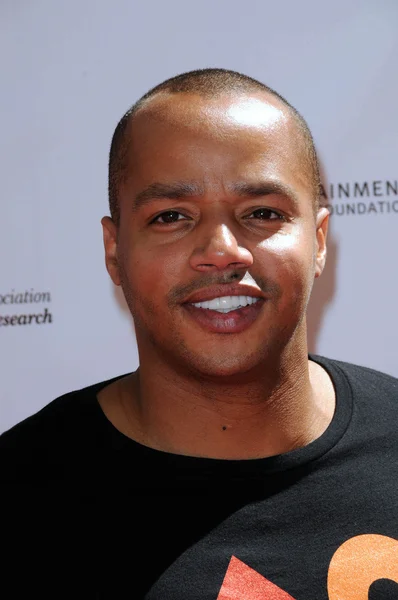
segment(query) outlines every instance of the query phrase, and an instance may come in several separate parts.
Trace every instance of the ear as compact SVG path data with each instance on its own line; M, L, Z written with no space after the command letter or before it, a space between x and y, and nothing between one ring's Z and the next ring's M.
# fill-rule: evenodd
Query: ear
M316 218L316 248L315 271L315 278L319 277L322 273L324 269L326 260L327 251L326 242L328 229L329 217L329 210L324 207L318 210Z
M103 240L105 252L105 262L107 270L114 284L118 286L120 285L120 277L117 247L117 241L118 229L114 222L110 217L107 216L102 218L101 222L103 231Z

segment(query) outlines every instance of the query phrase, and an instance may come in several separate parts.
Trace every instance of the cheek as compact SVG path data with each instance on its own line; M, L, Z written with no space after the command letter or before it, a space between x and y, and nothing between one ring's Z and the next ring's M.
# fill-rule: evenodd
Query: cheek
M165 306L165 298L172 287L181 282L183 258L174 251L169 253L163 249L159 252L152 249L146 249L140 246L131 246L124 255L123 265L124 277L126 284L129 289L132 304L138 308L138 304L148 308Z
M267 273L277 281L281 287L282 292L290 288L298 294L302 294L312 283L314 276L314 258L313 233L309 231L298 231L287 234L279 234L272 236L260 244L260 250L264 257L264 265L265 273Z

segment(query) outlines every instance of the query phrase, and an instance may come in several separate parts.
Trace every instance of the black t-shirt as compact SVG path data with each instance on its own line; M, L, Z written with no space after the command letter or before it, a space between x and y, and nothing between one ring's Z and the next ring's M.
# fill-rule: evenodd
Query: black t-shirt
M121 434L105 417L95 396L110 380L64 395L0 436L2 516L0 541L6 557L0 562L0 596L7 598L54 598L177 600L381 600L398 599L398 379L373 370L317 356L309 356L328 371L336 389L336 410L330 425L320 437L303 448L269 458L242 461L197 458L170 454L145 447Z

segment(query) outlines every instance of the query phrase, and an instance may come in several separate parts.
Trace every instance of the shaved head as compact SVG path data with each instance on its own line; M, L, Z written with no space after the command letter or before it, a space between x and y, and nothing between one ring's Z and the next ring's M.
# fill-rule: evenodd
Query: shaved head
M157 97L178 94L195 94L213 100L219 96L234 95L243 96L259 92L263 94L265 103L267 95L277 100L292 118L297 127L297 134L292 141L300 155L303 170L307 171L313 190L314 209L318 208L321 188L320 181L319 165L313 139L307 123L296 109L274 90L259 81L248 76L234 71L223 69L210 68L187 72L168 79L154 87L141 97L135 104L130 107L120 120L115 129L112 139L109 157L109 171L108 186L110 214L115 223L119 223L119 190L128 173L129 153L134 117L139 111L145 108L150 108L151 101Z

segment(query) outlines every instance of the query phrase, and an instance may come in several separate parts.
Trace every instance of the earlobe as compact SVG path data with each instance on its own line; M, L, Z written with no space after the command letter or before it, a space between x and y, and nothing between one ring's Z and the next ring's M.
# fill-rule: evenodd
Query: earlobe
M118 258L117 245L117 227L114 222L110 217L107 216L102 218L101 222L103 231L103 240L105 252L105 262L107 270L114 284L118 286L120 285L120 279Z
M329 213L328 209L324 207L318 210L316 221L316 253L315 276L316 278L321 275L324 269L326 261L327 249L326 241L327 237L329 218Z

